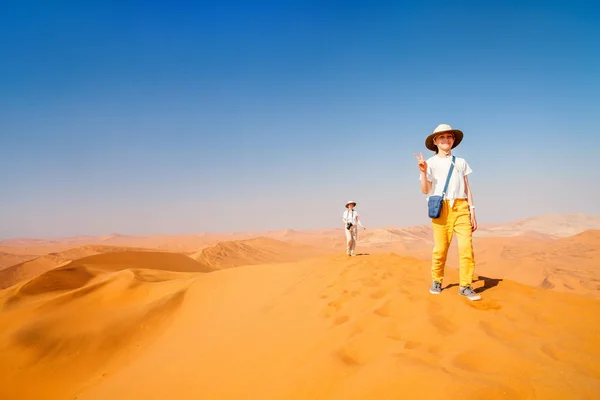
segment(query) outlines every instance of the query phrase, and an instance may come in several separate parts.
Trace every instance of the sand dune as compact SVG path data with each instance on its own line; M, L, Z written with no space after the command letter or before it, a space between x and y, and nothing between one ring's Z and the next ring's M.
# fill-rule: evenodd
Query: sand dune
M312 230L288 230L264 232L235 232L226 234L160 235L135 236L131 235L113 234L102 236L83 236L49 239L18 239L0 240L0 251L14 255L4 258L4 267L26 261L33 256L40 256L52 253L60 253L75 247L94 245L144 248L172 252L195 253L224 241L234 241L247 240L260 236L282 241L290 244L317 247L325 250L344 251L344 235L343 228ZM495 237L517 237L534 238L563 237L580 233L592 229L600 229L600 215L570 214L546 214L502 224L482 224L475 235L476 239ZM428 223L420 226L375 228L360 232L361 244L365 252L380 254L389 252L408 253L418 256L427 253L431 246L432 240L431 228ZM0 270L2 267L2 259L0 255ZM24 258L16 259L17 255Z
M476 271L482 274L510 280L532 286L566 292L575 292L600 298L600 282L598 266L600 262L600 231L587 231L570 237L554 238L544 235L522 235L506 237L479 237L474 239ZM380 248L371 246L366 240L359 243L358 249L362 252L377 253L387 250L407 255L427 261L431 260L431 251L433 244L429 241L415 241L412 245L384 244ZM454 239L449 251L447 263L449 268L458 268L458 255L456 238Z
M49 271L20 286L16 286L0 293L2 310L0 320L0 339L3 355L0 359L0 370L4 377L0 379L0 399L57 399L74 397L64 397L64 385L94 379L95 372L110 365L120 369L118 362L125 363L140 355L146 345L154 339L172 318L171 311L177 308L184 298L189 274L152 270L121 270L114 264L89 266L84 264L76 264ZM10 378L19 371L24 371L32 379L22 385ZM177 257L177 261L185 263L192 260ZM35 389L39 381L41 390Z
M23 254L15 254L3 252L0 251L0 270L23 262L28 261L37 257L37 256L33 255Z
M12 254L42 255L64 251L71 248L87 245L106 245L126 247L148 248L176 252L192 252L224 241L245 240L260 236L271 238L293 244L298 244L327 249L343 249L343 227L332 229L304 230L287 230L263 232L235 232L224 234L205 233L182 235L149 235L139 236L114 233L102 236L82 236L48 239L14 239L0 240L0 251ZM587 230L600 229L600 216L572 213L568 214L545 214L500 224L482 224L475 237L505 237L510 236L563 237L577 234ZM373 249L383 249L386 243L398 249L409 248L420 239L426 242L431 241L431 230L430 223L411 227L394 227L378 228L364 232L364 240L372 240Z
M564 214L544 214L533 217L520 219L512 222L500 224L484 224L481 231L477 235L484 236L510 236L519 235L527 232L531 233L535 233L557 237L563 237L575 235L588 230L600 230L600 215L589 215L578 213L566 213Z
M592 298L528 287L512 282L483 277L476 284L485 299L473 304L457 296L455 286L434 297L428 294L428 262L389 254L358 257L330 256L291 263L248 266L201 275L139 269L143 265L188 270L189 257L163 253L161 263L150 253L130 253L123 257L118 253L97 255L48 272L0 293L0 398L15 399L231 399L430 399L467 397L473 399L596 399L600 394L600 337L596 323L600 301ZM456 282L455 270L448 271L447 284Z
M73 248L60 252L47 254L12 266L4 269L0 271L0 290L9 287L17 283L31 278L41 273L62 265L64 265L71 261L92 255L106 253L128 251L126 250L145 251L147 249L136 249L114 246L87 245L81 247Z
M247 240L221 242L215 245L190 254L190 257L216 270L241 266L271 263L278 263L299 260L324 254L324 251L312 247L300 245L292 245L287 243L272 239L261 237Z
M477 269L478 272L512 280L529 285L560 291L571 291L593 296L600 297L600 283L598 266L600 262L600 231L588 231L571 237L554 239L524 238L513 237L509 238L486 238L475 241ZM458 266L458 259L455 246L450 255L449 265Z
M4 289L13 285L31 278L39 274L71 261L58 255L49 254L6 268L0 271L0 289Z

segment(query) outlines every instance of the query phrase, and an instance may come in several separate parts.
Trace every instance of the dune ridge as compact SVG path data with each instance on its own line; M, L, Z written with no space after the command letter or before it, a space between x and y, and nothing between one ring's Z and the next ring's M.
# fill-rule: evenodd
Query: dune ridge
M119 269L118 265L105 264L101 265L73 263L44 273L23 284L1 292L0 345L3 357L0 363L0 372L5 376L0 381L0 398L13 399L27 398L50 399L62 398L61 389L75 381L82 382L93 376L93 372L112 365L117 369L134 359L155 339L174 317L184 298L189 284L190 274L153 270ZM25 371L30 380L28 384L17 385L10 377L20 372ZM23 322L14 326L14 320Z
M220 269L267 263L278 263L298 260L324 254L324 251L316 248L302 245L294 245L270 238L260 237L251 239L238 241L225 241L190 254L190 257L216 270Z
M325 256L288 263L253 265L207 273L182 273L139 268L152 259L147 252L130 252L125 260L120 253L96 255L50 271L24 283L0 292L0 397L18 400L67 398L88 399L126 398L295 399L318 398L325 399L454 398L467 394L474 399L536 398L553 399L594 399L600 392L600 336L594 322L600 310L600 301L589 297L534 288L488 276L480 276L474 286L485 295L481 302L471 303L456 295L456 270L448 270L445 289L440 296L428 295L428 262L391 253L359 257ZM164 253L165 260L148 266L175 265L174 254ZM178 257L176 269L187 270L187 260Z
M131 248L116 246L88 245L75 248L70 248L61 252L49 253L0 270L0 289L4 289L56 267L67 264L73 260L80 259L92 255L115 252L134 251L139 252L150 251L149 249L141 248Z
M5 252L0 251L0 270L4 269L17 264L31 260L38 256L26 254L16 254Z
M580 213L565 213L561 214L553 213L545 213L537 216L519 219L512 222L497 224L484 224L478 236L510 236L521 235L528 232L556 237L565 237L575 235L588 230L600 230L600 215L588 215Z

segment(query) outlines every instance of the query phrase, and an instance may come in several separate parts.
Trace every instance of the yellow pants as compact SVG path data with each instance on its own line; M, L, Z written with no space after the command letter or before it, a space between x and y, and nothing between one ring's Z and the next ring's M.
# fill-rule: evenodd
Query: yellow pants
M434 236L434 246L432 260L432 281L441 283L443 279L448 250L452 239L453 233L455 233L458 241L459 261L459 279L461 287L468 286L472 283L475 265L473 248L472 243L472 230L468 203L466 199L456 199L451 209L449 200L444 200L442 209L439 218L432 219L432 224Z

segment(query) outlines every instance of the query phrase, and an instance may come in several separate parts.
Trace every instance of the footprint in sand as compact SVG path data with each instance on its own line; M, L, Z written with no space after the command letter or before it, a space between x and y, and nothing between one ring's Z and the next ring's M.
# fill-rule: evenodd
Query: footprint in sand
M388 353L390 348L396 347L398 344L390 339L383 338L379 335L375 333L365 333L356 336L351 339L340 348L335 354L340 361L347 365L352 366L364 365L384 354Z
M381 288L371 293L369 297L372 299L380 299L384 297L389 293L390 289L388 288Z
M469 302L468 305L479 310L499 310L502 308L501 305L496 302L492 300L486 300L482 301L474 302Z
M373 311L375 314L384 317L390 317L391 315L391 305L390 307L391 300L386 301L384 304Z
M450 320L444 316L440 310L437 305L429 304L428 309L428 315L430 323L434 326L441 335L447 336L452 334L456 332L457 328L455 324Z

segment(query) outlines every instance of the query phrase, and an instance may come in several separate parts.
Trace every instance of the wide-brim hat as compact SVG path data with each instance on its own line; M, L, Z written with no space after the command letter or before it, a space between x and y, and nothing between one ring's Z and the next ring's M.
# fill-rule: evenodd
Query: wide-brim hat
M345 206L347 209L349 205L352 204L356 207L357 203L354 201L348 201Z
M452 149L458 146L462 140L464 135L463 132L457 129L453 129L450 125L446 124L440 124L434 129L433 133L428 136L425 141L425 146L430 150L435 152L437 150L437 146L433 142L435 137L443 133L453 133L454 137L454 143Z

